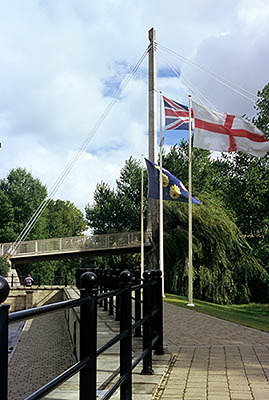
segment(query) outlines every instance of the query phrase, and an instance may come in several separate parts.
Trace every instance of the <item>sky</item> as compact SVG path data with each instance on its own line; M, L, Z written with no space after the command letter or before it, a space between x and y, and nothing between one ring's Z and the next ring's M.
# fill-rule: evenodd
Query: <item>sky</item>
M141 153L148 154L148 107L147 56L97 130L93 131L101 117L113 99L121 83L128 75L148 46L148 29L155 27L158 52L156 54L157 72L157 91L162 90L165 96L187 105L188 93L197 101L213 105L219 111L253 117L255 101L247 99L216 81L208 74L183 61L183 57L255 94L268 83L269 38L269 0L223 0L216 5L216 0L163 1L157 0L104 0L96 2L85 0L3 0L0 5L0 143L0 179L6 178L11 169L19 167L24 168L46 185L49 193L64 170L82 149L80 156L63 183L54 195L54 199L70 200L84 212L85 204L92 204L94 191L97 183L104 181L113 187L125 162L130 156L141 160ZM180 131L174 131L175 143L181 140ZM83 147L86 139L89 143Z

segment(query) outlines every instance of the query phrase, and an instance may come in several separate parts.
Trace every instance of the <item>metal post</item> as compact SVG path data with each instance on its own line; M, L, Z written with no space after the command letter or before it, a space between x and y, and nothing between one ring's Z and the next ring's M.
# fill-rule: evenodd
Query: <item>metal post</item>
M109 291L112 291L114 287L114 275L112 271L113 270L110 270L109 283ZM113 296L110 296L109 299L109 315L113 315Z
M125 380L122 384L120 390L120 400L131 400L132 398L132 335L132 326L131 299L131 283L132 275L129 271L125 270L120 275L120 287L126 289L121 295L121 304L120 329L120 333L127 332L126 336L120 341L120 376L127 374L127 378Z
M149 143L148 147L149 153L149 159L156 164L157 160L157 117L156 113L157 107L157 101L156 78L156 66L155 47L155 43L156 33L154 28L151 28L148 33L148 37L150 41L151 45L149 52L149 59L148 57L149 65L148 79L149 99L148 97L149 103Z
M116 308L115 317L115 321L120 321L120 297L118 296L116 296ZM119 288L120 278L120 269L117 268L115 272L116 278L116 285L115 289Z
M141 290L139 289L135 291L135 322L139 321L141 318ZM140 271L138 268L135 272L135 284L140 284ZM141 337L141 326L140 326L136 328L135 327L134 337Z
M108 291L107 290L108 284L107 286L108 278L108 271L106 268L104 271L104 292ZM108 305L107 298L105 298L103 302L103 311L107 311L108 309Z
M156 51L155 49L156 45L155 41L156 37L156 33L154 28L151 28L148 33L148 37L150 42L150 47L148 57L148 110L149 114L148 118L149 128L148 153L148 156L151 161L155 163L157 162L157 96L156 73ZM147 224L147 230L154 232L158 226L158 206L157 199L149 198L148 201ZM152 269L155 268L156 262L156 258L153 254L149 259L150 268Z
M100 281L99 286L100 284L99 288L100 286L100 293L101 295L104 291L104 271L102 268L100 271ZM102 307L103 305L103 300L100 300L99 303L99 307Z
M4 277L0 276L0 336L0 400L8 400L8 315L9 305L1 304L3 302L7 299L9 292L9 287L8 283Z
M88 297L89 301L81 305L80 312L80 361L88 357L89 359L88 363L80 372L80 400L96 399L96 382L97 360L96 354L97 344L97 289L94 288L97 282L97 278L95 274L91 272L85 272L81 277L80 287L81 285L81 297Z
M151 275L151 271L146 270L143 276L145 281L143 291L143 318L149 315L149 317L143 326L143 351L149 349L149 351L143 359L143 368L141 374L147 375L151 375L154 373L152 367L152 319L151 315L152 307L152 294Z
M155 321L154 325L155 331L155 332L159 337L157 341L154 346L155 354L159 355L163 355L164 354L163 343L163 296L162 294L163 290L162 279L162 275L160 270L154 270L153 272L152 270L153 277L157 280L157 284L154 289L155 294L154 297L155 306L158 311L158 312L154 319Z
M188 175L189 185L188 189L189 193L188 204L188 258L189 256L188 265L189 265L188 272L188 302L187 306L194 307L193 300L193 277L192 254L192 147L191 142L192 144L191 133L191 95L189 95L189 164Z

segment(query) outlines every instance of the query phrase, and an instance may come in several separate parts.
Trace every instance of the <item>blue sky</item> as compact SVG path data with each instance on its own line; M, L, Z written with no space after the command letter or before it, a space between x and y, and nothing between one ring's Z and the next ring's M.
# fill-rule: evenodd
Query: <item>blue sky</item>
M104 0L100 2L90 2L86 0L30 0L26 2L15 0L2 2L0 7L0 49L1 53L0 74L0 140L3 144L0 154L0 178L6 177L11 168L24 167L50 188L89 135L125 76L131 70L148 46L148 30L154 25L158 43L255 93L263 88L268 81L268 36L269 3L265 0L227 0L217 4L212 0L180 2L172 0L168 4L158 0ZM125 161L131 156L140 159L141 153L148 154L147 58L145 59L134 79L130 81L124 92L91 140L55 197L72 201L82 210L92 199L96 184L103 179L113 186ZM158 88L167 96L186 105L190 89L195 94L201 93L220 111L253 116L254 104L230 90L181 60L163 51L157 54ZM183 80L175 77L167 62L167 58L182 75Z

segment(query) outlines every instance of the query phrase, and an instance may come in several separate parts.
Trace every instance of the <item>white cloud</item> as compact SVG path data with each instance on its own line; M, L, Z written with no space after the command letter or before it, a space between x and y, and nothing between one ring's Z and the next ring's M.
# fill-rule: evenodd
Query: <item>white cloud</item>
M0 178L5 177L11 168L24 167L41 180L50 189L58 177L92 131L96 123L111 101L111 95L117 88L125 72L132 68L148 45L148 29L155 26L158 42L220 75L237 83L255 93L268 82L268 5L266 1L238 1L228 0L217 5L213 0L181 2L171 0L169 5L160 1L107 0L96 2L83 0L27 1L14 0L1 5L0 22L1 29L0 44L1 57L0 70L0 141L4 143L0 153ZM87 148L55 196L73 201L81 209L92 200L96 184L102 180L114 185L124 161L132 156L140 159L141 153L147 154L148 139L147 134L148 119L147 112L147 59L144 60L143 68L129 84L100 128L89 142ZM178 59L173 59L193 88L198 89L221 111L230 111L240 114L253 112L253 104L216 83L208 76L194 69ZM167 96L186 103L189 90L178 78L163 76L158 79L158 90L163 90ZM165 59L158 55L158 68L168 72L169 68Z

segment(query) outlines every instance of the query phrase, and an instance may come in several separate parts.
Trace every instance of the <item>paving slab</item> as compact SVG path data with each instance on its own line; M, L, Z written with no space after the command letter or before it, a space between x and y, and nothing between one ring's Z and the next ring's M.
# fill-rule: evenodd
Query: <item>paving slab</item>
M202 399L211 400L240 400L269 400L269 334L212 317L201 314L192 309L185 309L164 302L164 347L173 354L172 364L166 375L165 384L160 384L154 399L163 400L169 399L188 400Z

